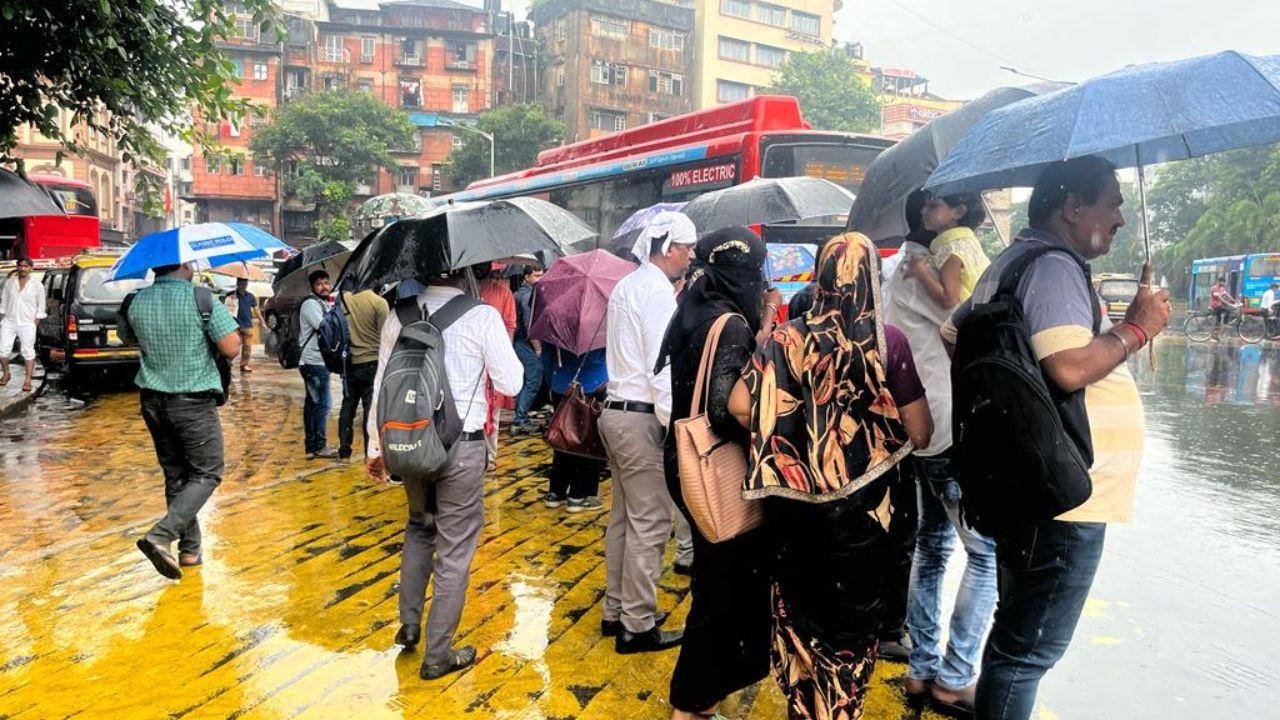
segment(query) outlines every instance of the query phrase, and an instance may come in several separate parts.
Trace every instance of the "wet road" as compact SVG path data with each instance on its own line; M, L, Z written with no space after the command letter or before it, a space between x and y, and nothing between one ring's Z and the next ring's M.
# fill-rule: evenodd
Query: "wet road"
M300 384L293 373L255 373L223 412L228 464L226 479L205 513L206 566L175 585L158 577L131 545L163 508L152 451L132 393L110 394L79 408L52 394L22 416L0 420L0 661L0 718L303 717L666 718L665 693L676 653L622 657L598 637L605 519L547 510L539 502L548 456L539 440L506 441L497 472L486 481L486 521L458 641L477 645L481 661L467 672L430 683L417 679L418 654L396 657L394 588L403 512L401 490L367 485L358 467L307 463L300 458ZM1110 528L1100 573L1071 650L1042 685L1039 718L1274 717L1280 619L1275 608L1280 562L1280 350L1162 343L1156 372L1134 361L1147 410L1148 438L1134 524ZM896 684L905 667L881 662L865 715L871 720L920 717L903 706ZM784 710L771 679L725 703L732 718L783 718ZM659 598L677 627L688 610L687 581L670 572L670 555Z
M228 463L224 482L202 515L207 547L204 567L175 584L158 577L132 545L164 508L160 480L134 393L114 393L69 410L66 398L50 394L21 416L0 420L0 661L0 718L248 718L668 718L665 697L676 652L620 656L599 635L605 515L569 515L540 503L549 457L540 439L506 440L498 468L486 482L486 521L457 642L477 646L481 658L472 669L428 684L417 677L420 654L399 657L393 645L396 622L395 586L404 510L401 489L368 485L359 466L339 466L301 460L301 385L295 373L260 370L222 411ZM881 663L866 718L918 717L903 707L897 681L905 666ZM771 680L728 701L723 710L732 718L784 718L782 702ZM670 572L670 554L659 591L661 608L674 611L668 626L680 626L688 608L688 581Z

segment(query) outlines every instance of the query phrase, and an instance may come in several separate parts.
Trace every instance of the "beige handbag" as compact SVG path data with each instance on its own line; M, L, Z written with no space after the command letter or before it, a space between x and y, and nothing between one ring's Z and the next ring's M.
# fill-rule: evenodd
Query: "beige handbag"
M722 330L730 318L739 316L725 314L716 320L708 334L703 351L688 418L676 421L674 427L680 483L685 505L701 533L712 543L722 542L757 527L762 522L762 508L759 501L743 499L741 493L747 471L747 451L737 443L721 440L712 429L705 407L710 390L709 376Z

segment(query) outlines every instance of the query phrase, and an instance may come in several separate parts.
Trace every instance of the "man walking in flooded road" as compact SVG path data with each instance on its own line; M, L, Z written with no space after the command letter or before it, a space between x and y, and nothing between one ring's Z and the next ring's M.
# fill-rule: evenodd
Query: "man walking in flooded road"
M429 314L441 316L445 376L462 426L462 434L451 448L447 467L438 479L402 478L408 509L400 571L398 644L411 651L420 640L427 583L434 574L434 593L426 624L426 650L419 675L432 680L470 665L477 655L474 646L452 647L468 589L471 563L484 522L483 482L488 460L484 432L488 411L485 388L486 377L496 391L510 396L518 391L523 377L522 367L511 345L499 312L489 305L462 297L470 279L461 271L433 279L411 300L401 300L382 326L372 406L367 420L369 437L379 438L378 406L384 370L400 335L405 302L413 314L413 304ZM376 482L386 481L381 444L375 441L368 449L367 472ZM457 318L450 323L442 319L449 315Z
M0 297L0 385L6 385L11 381L10 358L16 340L18 344L24 364L23 392L31 392L36 355L35 344L38 321L46 316L45 307L44 286L31 278L34 263L26 257L19 259L16 264L16 276L11 276L3 285L3 291Z
M663 462L663 439L671 412L670 366L655 374L654 370L667 326L677 307L674 283L682 278L690 263L697 238L693 222L678 212L659 213L644 234L650 252L639 268L622 279L615 287L608 303L606 358L608 373L607 396L598 426L612 469L612 506L606 534L606 590L602 624L603 634L615 636L615 648L619 654L659 650L679 644L683 633L659 630L656 585L661 574L663 549L671 532L674 506L666 484Z
M994 298L1005 271L1027 253L1048 246L1061 249L1032 259L1016 288L1032 350L1061 410L1059 414L1069 438L1085 438L1094 458L1089 473L1093 492L1083 504L1055 518L996 535L999 600L984 653L976 698L976 716L988 720L1025 720L1031 716L1040 680L1061 658L1069 645L1099 565L1107 523L1130 521L1143 442L1144 416L1137 387L1125 361L1164 329L1169 315L1168 291L1151 289L1151 265L1144 266L1141 283L1124 321L1114 325L1102 314L1082 263L1106 254L1124 220L1120 208L1124 200L1112 164L1100 158L1089 156L1049 165L1037 182L1029 203L1029 225L983 274L970 300L960 306L942 332L951 342L970 311Z
M223 304L213 301L209 289L192 285L192 268L182 265L155 267L155 283L137 292L125 309L127 317L120 325L121 336L136 339L141 349L140 368L135 380L140 392L141 413L154 443L157 458L164 474L167 514L136 544L161 575L174 580L183 577L181 568L202 565L203 548L198 513L220 483L224 465L222 430L217 408L223 388L213 353L217 351L229 360L239 354L241 341L236 322ZM176 561L169 550L176 539L180 555ZM203 292L208 320L197 297Z

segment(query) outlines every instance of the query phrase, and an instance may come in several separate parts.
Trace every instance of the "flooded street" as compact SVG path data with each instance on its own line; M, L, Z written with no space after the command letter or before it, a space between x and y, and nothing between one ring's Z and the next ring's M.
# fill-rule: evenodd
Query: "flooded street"
M418 680L419 654L399 656L392 644L403 497L399 488L371 486L358 467L301 460L301 386L295 373L264 368L239 386L222 415L227 441L227 472L204 517L209 550L205 566L175 585L158 577L132 545L163 507L154 457L132 393L114 392L80 405L52 391L24 413L0 420L0 653L0 718L300 717L667 718L667 685L676 653L619 657L599 635L605 515L569 515L541 506L548 454L539 438L505 439L498 469L486 479L486 520L458 639L481 651L476 667L434 683ZM1132 361L1147 407L1147 444L1134 524L1110 527L1101 570L1071 650L1041 686L1041 719L1260 717L1273 715L1280 619L1274 605L1280 568L1280 350L1188 344L1176 338L1161 342L1154 373L1144 358ZM936 718L905 707L898 684L904 665L880 662L864 718ZM764 720L786 716L772 679L727 701L726 716ZM678 627L688 610L688 580L671 573L669 553L658 600Z

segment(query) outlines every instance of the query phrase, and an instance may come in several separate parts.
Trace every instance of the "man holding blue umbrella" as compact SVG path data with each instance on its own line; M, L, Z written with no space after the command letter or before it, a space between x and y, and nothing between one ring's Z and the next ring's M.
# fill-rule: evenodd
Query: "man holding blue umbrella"
M235 223L208 223L163 231L142 237L114 266L112 280L141 279L154 272L155 283L126 298L121 307L118 328L122 338L136 339L141 351L140 366L135 382L140 389L141 414L150 433L165 480L166 513L136 545L163 577L180 580L183 568L202 565L203 545L197 515L221 481L224 464L222 433L217 408L225 399L225 389L214 353L229 361L241 351L237 322L222 303L214 302L210 289L192 285L194 270L262 257L285 245L256 227ZM178 541L179 558L170 554L173 541Z

